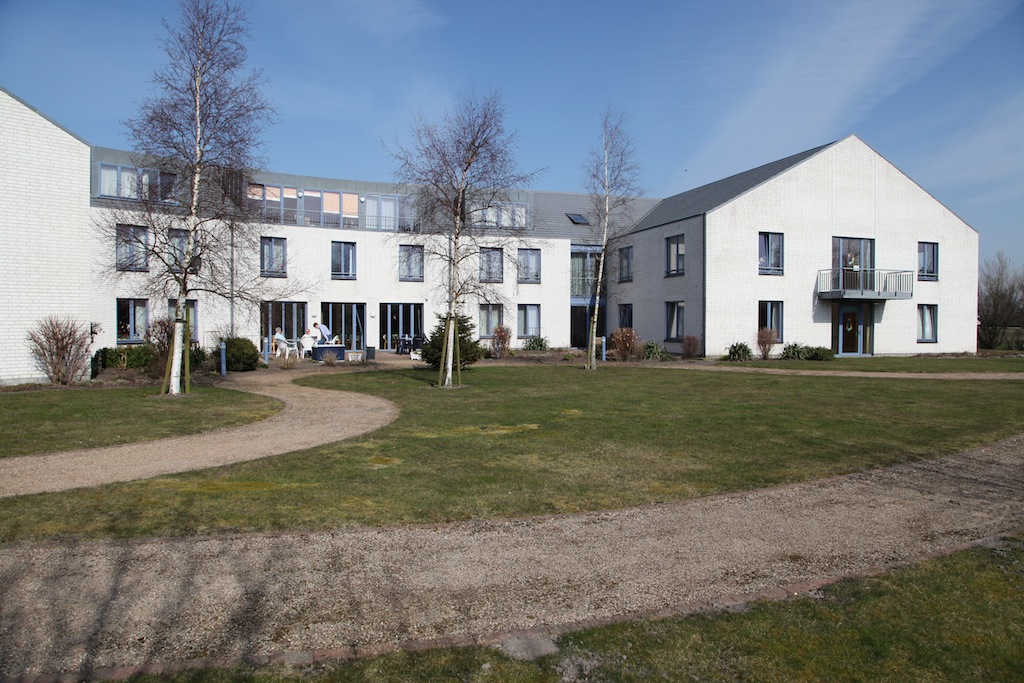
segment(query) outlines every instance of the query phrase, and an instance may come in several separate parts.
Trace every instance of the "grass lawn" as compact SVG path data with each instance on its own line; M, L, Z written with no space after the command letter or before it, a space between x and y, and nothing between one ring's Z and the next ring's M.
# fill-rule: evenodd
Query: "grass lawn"
M125 389L89 389L0 392L0 457L18 456L129 443L196 433L259 421L279 411L284 405L278 400L253 394L209 387L195 387L188 396L176 398L161 397L156 387Z
M831 371L937 373L1024 373L1024 357L1008 357L992 356L974 357L970 356L936 357L919 356L921 357L888 357L838 358L832 361L796 361L775 359L767 361L758 360L741 364L751 367Z
M559 652L531 663L515 662L491 647L395 654L352 662L337 662L290 675L292 680L319 682L489 681L554 683L560 681L880 681L977 682L1020 681L1024 656L1024 546L1019 537L1000 548L973 549L873 578L848 580L824 590L822 598L755 604L748 612L711 614L661 621L640 621L566 635L558 640ZM140 676L132 680L198 683L287 681L289 676L281 669L187 671L174 676Z
M611 366L591 374L574 367L478 367L464 373L465 388L445 392L430 387L437 374L427 370L386 371L318 376L301 380L314 386L375 394L395 401L402 410L397 422L363 438L222 468L77 491L0 499L0 541L29 537L177 535L243 531L335 528L340 526L421 523L608 509L820 478L908 460L959 452L1017 433L1024 422L1024 392L1019 381L896 381L874 378L780 376Z

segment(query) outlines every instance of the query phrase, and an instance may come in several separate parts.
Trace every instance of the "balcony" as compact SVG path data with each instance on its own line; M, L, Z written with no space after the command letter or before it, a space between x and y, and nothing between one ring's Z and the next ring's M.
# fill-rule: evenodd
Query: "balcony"
M818 297L822 299L871 300L907 299L912 297L915 272L908 270L891 270L848 268L819 270L818 274L817 287Z

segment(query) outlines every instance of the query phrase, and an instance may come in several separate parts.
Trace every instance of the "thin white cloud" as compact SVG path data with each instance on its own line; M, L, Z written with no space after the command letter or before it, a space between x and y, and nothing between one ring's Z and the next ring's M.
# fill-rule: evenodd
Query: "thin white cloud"
M766 161L844 136L871 110L895 92L923 76L1014 9L1015 0L900 0L872 0L854 3L810 3L799 5L785 23L767 29L777 32L769 53L747 55L758 74L755 87L736 98L697 158L688 162L689 169L699 168L718 175L743 168L720 168L722 154L741 148L752 161Z
M344 0L338 4L338 13L359 30L369 36L390 42L432 29L444 23L442 16L424 0Z

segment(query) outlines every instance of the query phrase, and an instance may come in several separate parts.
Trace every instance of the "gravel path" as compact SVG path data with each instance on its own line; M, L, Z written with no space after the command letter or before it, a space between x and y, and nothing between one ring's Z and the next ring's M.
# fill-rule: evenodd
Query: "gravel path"
M631 509L555 517L463 523L442 526L143 540L18 543L0 545L0 678L65 671L86 678L99 669L212 657L220 661L259 660L275 653L323 650L336 653L373 652L400 641L468 638L590 621L653 613L698 601L713 603L733 596L898 565L1024 526L1024 434L969 453L814 482Z

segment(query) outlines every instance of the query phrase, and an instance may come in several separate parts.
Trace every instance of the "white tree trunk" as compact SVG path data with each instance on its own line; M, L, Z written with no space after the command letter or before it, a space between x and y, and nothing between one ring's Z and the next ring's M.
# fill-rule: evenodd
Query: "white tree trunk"
M171 369L168 393L172 395L177 395L181 392L182 380L181 372L182 368L182 361L184 346L184 331L185 327L183 323L177 316L174 324L173 339L168 352L172 354L171 363Z
M455 321L454 317L450 315L446 325L446 352L444 362L444 377L442 386L450 388L453 384L454 347L457 342L455 335Z

